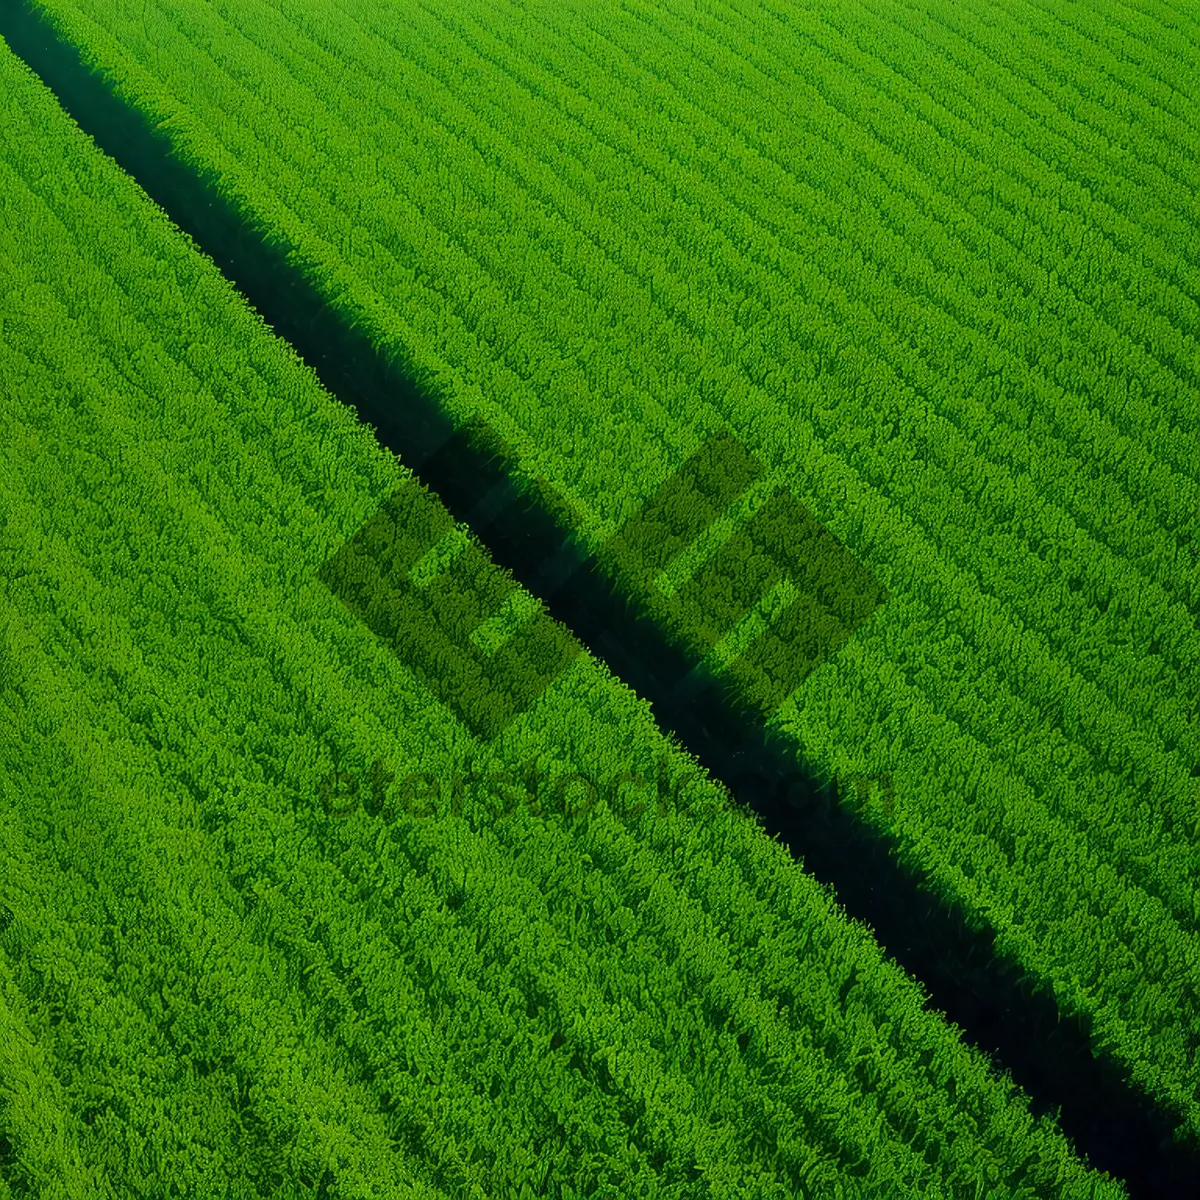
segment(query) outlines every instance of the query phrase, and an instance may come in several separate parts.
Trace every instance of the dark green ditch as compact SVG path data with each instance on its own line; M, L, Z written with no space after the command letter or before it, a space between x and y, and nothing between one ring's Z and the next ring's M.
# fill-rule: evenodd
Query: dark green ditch
M55 93L76 122L198 243L249 301L317 372L326 388L377 428L379 438L434 490L456 518L470 525L498 564L506 568L589 648L652 704L662 723L742 802L754 810L765 830L791 847L817 879L831 883L848 913L872 926L886 951L925 986L936 1005L1025 1089L1037 1114L1058 1110L1061 1128L1091 1164L1123 1180L1135 1198L1200 1196L1200 1153L1172 1142L1170 1120L1124 1079L1119 1067L1091 1055L1086 1023L1061 1019L1052 998L1031 992L1016 964L997 957L990 933L971 929L959 910L947 911L890 856L889 849L838 795L838 782L818 778L792 743L768 734L760 720L729 702L725 688L666 642L653 622L629 614L626 603L571 537L577 523L569 505L545 484L523 494L513 481L515 460L493 431L478 423L456 430L418 379L384 357L330 309L275 245L267 245L247 218L170 155L169 143L123 103L22 3L0 9L0 33ZM21 1191L0 1132L0 1172L16 1195Z

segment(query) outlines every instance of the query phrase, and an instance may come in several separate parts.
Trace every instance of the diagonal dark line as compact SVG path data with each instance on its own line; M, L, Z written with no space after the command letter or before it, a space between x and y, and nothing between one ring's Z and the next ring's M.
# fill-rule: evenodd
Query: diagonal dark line
M854 804L834 802L834 787L808 769L798 748L724 702L724 686L699 671L645 619L634 619L572 539L578 516L550 488L522 497L485 429L477 425L456 431L431 394L344 323L313 288L211 186L172 158L168 142L122 102L22 2L0 5L0 35L40 75L78 124L183 228L317 373L326 388L375 426L379 437L439 495L456 519L466 520L478 504L486 510L475 531L500 563L652 705L660 720L704 766L757 812L765 830L803 854L805 868L834 887L847 913L870 924L889 953L928 989L933 1003L963 1029L967 1040L993 1054L1031 1098L1035 1114L1060 1109L1060 1127L1094 1166L1124 1180L1134 1198L1200 1196L1200 1154L1171 1141L1172 1124L1111 1064L1092 1058L1086 1029L1077 1021L1059 1019L1053 1000L1030 991L1016 965L996 958L991 935L971 931L957 910L949 912L892 860L885 845L853 814Z

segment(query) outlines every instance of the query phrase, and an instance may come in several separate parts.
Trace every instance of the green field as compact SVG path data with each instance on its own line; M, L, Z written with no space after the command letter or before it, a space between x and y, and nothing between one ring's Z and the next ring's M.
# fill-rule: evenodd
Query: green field
M553 5L474 0L438 11L404 0L33 0L26 6L164 145L458 431L504 449L504 468L613 592L819 777L886 780L854 809L897 862L1015 966L1194 1155L1200 1146L1200 473L1194 448L1200 425L1200 22L1181 5L1100 3L618 3ZM1156 1194L1147 1178L1106 1179L925 996L873 937L681 747L641 698L490 557L487 546L345 407L130 177L82 134L31 70L4 51L0 143L0 422L0 735L0 1195L1119 1196ZM534 761L596 802L575 816L524 795L499 805L446 781L481 772L519 788Z

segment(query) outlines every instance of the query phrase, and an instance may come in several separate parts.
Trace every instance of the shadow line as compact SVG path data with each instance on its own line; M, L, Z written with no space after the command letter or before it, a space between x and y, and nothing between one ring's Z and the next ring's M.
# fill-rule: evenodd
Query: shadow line
M991 934L970 929L959 910L943 910L921 882L898 867L884 842L837 797L835 781L818 778L804 763L802 751L726 701L725 687L667 643L651 621L631 615L571 536L579 521L568 504L542 483L524 496L514 483L514 464L488 429L476 423L457 430L430 395L347 324L219 192L172 157L168 142L85 68L77 51L64 44L21 3L0 8L0 34L55 93L76 122L192 237L250 302L316 371L326 389L375 426L379 438L435 491L456 519L469 523L496 561L546 604L549 611L654 707L662 725L756 814L767 833L802 854L805 868L833 887L848 914L871 925L888 953L925 986L934 1005L963 1029L965 1038L991 1055L1029 1095L1036 1115L1058 1109L1061 1129L1093 1166L1123 1180L1135 1198L1200 1196L1200 1153L1171 1141L1171 1123L1110 1063L1092 1057L1086 1022L1060 1019L1052 998L1032 994L1016 964L997 958Z

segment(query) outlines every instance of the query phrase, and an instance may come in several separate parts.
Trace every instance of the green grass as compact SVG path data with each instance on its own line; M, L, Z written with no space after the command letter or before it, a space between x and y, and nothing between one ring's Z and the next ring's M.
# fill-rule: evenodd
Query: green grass
M13 283L0 309L0 439L0 734L0 1181L9 1193L50 1196L595 1196L971 1194L1122 1196L1123 1188L1082 1165L1050 1118L1032 1119L1024 1097L933 1010L919 987L656 726L647 705L583 652L492 741L482 741L318 578L320 569L396 495L423 521L437 506L145 197L69 123L48 91L4 48L0 74L10 113L0 132L0 268ZM602 780L631 767L688 787L688 805L630 815L603 806L581 820L522 805L499 820L476 798L434 818L355 809L331 818L318 799L331 770L375 786L386 773L521 770L532 756L554 773Z
M110 10L101 0L38 0L38 10L171 139L173 152L244 212L390 360L404 364L456 424L482 418L515 448L517 476L543 480L582 515L576 537L594 553L711 437L731 436L886 588L890 601L771 711L770 728L792 738L822 776L888 773L896 803L877 829L927 885L978 925L1066 1012L1091 1022L1095 1052L1120 1065L1195 1145L1200 1128L1198 921L1200 582L1193 542L1200 492L1194 445L1200 411L1194 133L1200 30L1189 13L1160 3L953 4L922 11L894 0L801 7L764 3L525 6L486 0L439 10L399 1L355 0L294 10L263 0Z

